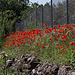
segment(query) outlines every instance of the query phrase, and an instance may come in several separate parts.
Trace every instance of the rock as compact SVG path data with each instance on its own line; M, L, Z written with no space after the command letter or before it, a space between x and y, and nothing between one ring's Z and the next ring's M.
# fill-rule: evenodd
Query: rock
M6 63L6 68L12 66L13 61L11 60L7 60Z
M23 62L22 64L21 60L17 60L17 62L11 65L13 66L9 67L12 69L10 70L15 70L16 69L18 71L22 72Z
M51 70L51 66L48 66L48 68L46 68L44 72L45 74L49 74L49 73Z
M59 68L58 73L58 75L66 75L69 71L70 69L71 71L71 67L69 66L67 66L63 65L63 66Z
M67 75L72 75L72 72L68 72Z
M72 75L75 75L75 72L72 72Z
M17 59L13 58L12 60L7 60L6 63L6 68L10 67L10 65L11 67L13 63L17 62Z
M59 68L59 66L55 64L52 64L51 68L52 66L51 73L51 74L56 75L57 75Z
M31 56L31 54L28 54L24 55L24 54L18 59L13 58L12 60L7 60L6 63L6 67L8 67L9 66L11 70L17 70L19 72L23 72L23 69L29 70L27 71L28 75L75 75L75 72L70 72L70 70L72 70L71 66L67 66L63 65L63 66L59 68L60 67L56 64L51 64L47 61L42 61L41 63L37 56L33 55L35 56Z

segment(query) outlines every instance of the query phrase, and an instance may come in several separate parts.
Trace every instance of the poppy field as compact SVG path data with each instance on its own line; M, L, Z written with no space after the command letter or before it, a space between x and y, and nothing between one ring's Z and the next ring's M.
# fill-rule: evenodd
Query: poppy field
M65 26L58 25L57 27L55 26L51 28L48 27L40 29L36 28L38 29L29 30L31 29L23 29L23 31L21 32L17 31L14 33L10 34L6 37L5 38L6 41L5 42L1 51L0 52L0 64L1 68L3 64L4 65L5 62L3 58L4 55L3 54L7 55L6 56L6 60L13 58L19 58L22 54L26 54L29 53L27 54L37 55L38 57L41 61L43 60L47 60L51 62L51 63L55 63L61 65L71 65L74 69L75 67L75 25L67 24L69 25L63 25ZM1 71L2 69L2 68L0 69ZM3 52L4 50L4 54Z

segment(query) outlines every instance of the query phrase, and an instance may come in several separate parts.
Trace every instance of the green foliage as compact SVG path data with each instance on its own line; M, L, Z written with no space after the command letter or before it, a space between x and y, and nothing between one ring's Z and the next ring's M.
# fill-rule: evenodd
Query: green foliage
M25 10L26 11L28 7L27 5L28 5L29 2L29 0L0 0L0 41L2 44L3 41L5 36L6 37L8 34L11 34L12 31L15 31L15 24L16 22L20 22L22 20L20 19L22 15L21 14L21 12ZM26 12L27 13L27 12ZM26 15L27 15L27 14ZM1 47L1 46L0 46Z

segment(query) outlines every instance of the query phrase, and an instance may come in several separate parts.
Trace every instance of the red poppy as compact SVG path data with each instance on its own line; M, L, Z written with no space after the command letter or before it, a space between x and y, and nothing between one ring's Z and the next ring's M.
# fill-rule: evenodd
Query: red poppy
M9 45L9 42L6 43Z
M38 43L37 46L41 44L39 43Z
M52 40L52 38L49 39Z
M75 35L75 33L72 34Z
M34 51L30 52L33 53L33 52Z
M66 33L69 31L64 31Z
M75 49L71 50L74 51L75 51Z
M51 42L54 43L54 41Z
M72 45L75 46L75 43Z
M21 47L20 44L17 44L18 47Z
M75 42L71 42L69 43L73 45L74 43Z
M59 44L58 43L58 45L59 45Z
M66 48L65 50L67 50Z
M31 44L31 42L27 43L30 44Z
M54 47L57 49L59 47Z
M75 27L75 25L71 25L74 27Z
M63 48L63 46L60 46L60 48Z
M38 39L40 39L39 37Z
M6 48L7 48L5 44L4 46Z
M64 36L64 34L61 35Z
M17 46L16 42L14 45Z
M63 42L65 42L65 39L63 39Z
M67 27L69 27L69 25L64 25Z
M47 25L46 22L45 25Z
M57 39L59 38L54 38Z
M61 34L57 34L57 37L61 36L59 35Z
M26 43L26 41L22 42L25 43Z
M65 53L61 54L64 55L64 54Z
M58 28L60 28L60 25L58 25Z
M25 30L27 29L22 29Z
M71 25L70 23L69 25Z
M43 45L42 48L45 48L45 45Z
M42 25L44 25L43 22Z
M63 52L63 50L60 51Z
M71 37L74 38L74 36Z
M67 46L68 49L70 46Z
M22 38L20 37L18 37L18 40Z
M65 27L62 27L63 30Z
M61 38L60 35L59 38Z
M67 38L67 35L65 35L64 38Z
M8 56L10 56L9 54Z

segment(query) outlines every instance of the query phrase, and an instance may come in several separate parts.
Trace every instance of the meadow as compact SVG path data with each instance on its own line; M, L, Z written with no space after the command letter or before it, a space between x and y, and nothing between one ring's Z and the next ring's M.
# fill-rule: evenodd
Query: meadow
M63 25L61 28L61 25L56 26L58 27L55 26L51 28L47 27L46 28L38 29L38 28L30 30L31 29L23 29L23 31L22 32L16 31L14 34L13 31L11 35L10 33L6 38L5 36L5 42L2 48L2 50L0 50L0 74L4 75L2 74L4 74L3 65L5 65L5 60L11 59L14 58L19 58L22 54L26 54L29 53L27 54L37 55L40 60L43 61L41 60L46 60L50 62L51 63L55 63L61 66L64 65L71 65L74 69L75 67L75 25L67 24L69 25Z

